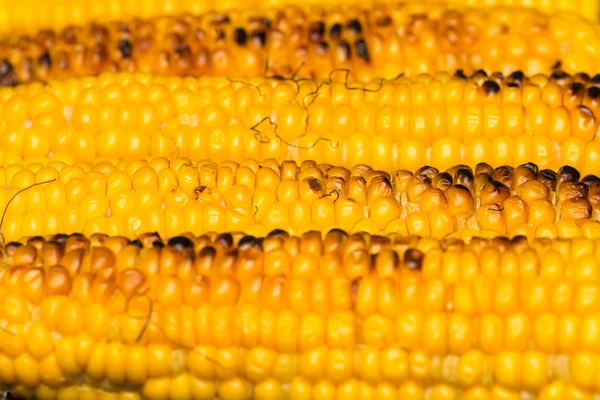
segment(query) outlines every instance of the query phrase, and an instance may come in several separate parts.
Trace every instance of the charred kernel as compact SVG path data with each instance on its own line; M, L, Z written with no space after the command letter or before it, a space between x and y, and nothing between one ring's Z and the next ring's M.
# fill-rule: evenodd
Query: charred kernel
M591 80L593 82L591 83L600 84L600 74L596 74Z
M520 86L518 83L514 82L511 82L507 83L507 86L512 88L516 88Z
M578 82L574 82L569 86L569 90L573 95L580 93L585 87L582 83Z
M137 247L142 248L143 248L143 243L138 239L132 240L130 244Z
M198 256L200 258L213 258L216 256L217 252L215 248L211 246L208 246L204 247L199 251Z
M159 249L161 249L165 247L165 244L161 241L154 241L152 244L153 247Z
M342 31L342 25L338 23L337 23L333 25L330 30L330 35L331 39L337 39L341 37Z
M552 78L556 80L561 80L571 76L565 72L561 70L556 70L552 72L551 77Z
M376 19L375 24L378 27L385 27L390 25L394 22L393 21L392 17L386 14L386 15L381 16Z
M557 176L555 172L546 168L539 173L538 180L543 183L551 190L555 190L556 188L557 180Z
M509 76L514 82L520 85L525 76L523 72L521 71L516 71L512 73Z
M500 87L497 82L490 80L488 80L483 83L482 87L484 91L484 93L488 96L492 96L500 92Z
M537 175L539 172L539 167L535 164L531 162L527 162L529 163L522 164L521 167L524 167L530 169L533 173Z
M215 243L221 246L221 247L228 248L233 246L233 236L229 233L220 233L215 240Z
M366 42L362 39L355 41L355 45L357 56L367 62L371 61L370 60L370 56L367 47Z
M309 29L309 40L315 42L316 42L322 39L325 33L325 24L321 21L319 21L312 24L311 25Z
M439 175L439 171L437 168L427 165L420 168L415 171L415 175L424 175L431 179L437 175L438 173Z
M4 59L0 65L0 76L3 76L8 74L12 72L13 71L13 67L11 63L8 60Z
M461 79L467 79L467 77L464 72L463 69L457 69L455 72L454 76Z
M339 50L341 56L343 60L349 60L351 57L352 53L351 48L349 44L346 40L342 40L338 45Z
M267 36L266 32L262 30L258 30L260 31L253 31L251 34L251 39L254 44L258 47L262 47L266 44Z
M123 39L119 41L119 51L120 51L123 58L129 58L132 56L133 52L133 47L130 41L125 39Z
M261 246L257 238L251 235L246 235L241 238L238 243L238 247L242 250L249 248L252 248L261 249Z
M494 170L489 164L485 163L478 163L475 168L474 174L476 175L482 173L489 174L487 175L492 175L494 172Z
M275 229L268 233L266 237L269 238L278 238L285 239L289 237L290 236L288 232L282 229Z
M562 68L562 62L561 60L557 60L552 66L552 70L556 70Z
M589 187L595 184L600 184L600 179L598 176L594 175L586 175L581 181Z
M355 19L351 19L353 20L348 21L346 27L347 25L348 30L353 33L358 34L362 33L362 26L359 20Z
M557 173L557 179L558 183L560 183L568 181L579 181L580 177L580 172L576 169L573 167L567 165L567 166L560 167Z
M593 99L600 97L600 88L596 86L592 86L588 88L588 96Z
M240 46L242 46L246 45L247 41L247 34L244 28L236 28L234 32L234 39L236 43Z
M51 57L49 53L47 51L40 56L38 58L38 63L43 66L47 68L50 68L52 65Z
M183 236L177 236L169 239L167 243L168 246L176 250L181 252L187 249L192 249L194 248L194 244L192 240L187 237Z
M317 46L317 51L319 55L321 55L325 54L328 50L329 49L329 45L328 43L323 41L324 42L320 42Z
M405 251L404 256L403 262L405 266L409 269L414 270L420 270L422 267L425 255L424 253L417 249L413 248L410 248Z

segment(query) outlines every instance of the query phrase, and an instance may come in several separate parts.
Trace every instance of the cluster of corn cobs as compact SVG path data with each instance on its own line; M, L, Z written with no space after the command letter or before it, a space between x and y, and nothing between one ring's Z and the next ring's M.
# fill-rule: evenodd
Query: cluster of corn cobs
M595 400L600 399L600 101L600 3L595 0L473 0L356 2L269 0L147 0L88 2L78 0L0 2L0 395L36 400L371 399L428 400Z

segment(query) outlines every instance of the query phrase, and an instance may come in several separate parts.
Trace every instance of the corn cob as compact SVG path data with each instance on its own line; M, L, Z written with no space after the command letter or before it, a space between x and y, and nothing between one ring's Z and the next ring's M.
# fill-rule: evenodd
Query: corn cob
M229 76L260 76L266 73L290 76L296 71L297 76L326 79L333 68L349 68L353 79L364 81L379 77L392 78L401 73L409 75L461 69L468 73L481 69L508 74L520 69L527 74L550 73L553 67L560 66L567 72L592 72L600 60L600 40L599 27L576 16L560 14L544 16L531 10L507 8L482 10L423 4L378 5L368 8L318 9L307 11L291 7L266 11L172 17L67 27L59 33L44 30L33 36L11 35L0 44L0 82L9 85L37 80L92 75L104 71L133 71L185 75L217 74Z
M0 0L0 34L13 34L19 32L33 33L41 29L61 30L70 25L78 25L94 22L106 22L138 18L151 18L163 15L175 15L187 13L196 14L217 10L224 11L289 6L293 6L306 8L325 5L328 7L341 5L336 1L325 1L307 0L300 2L289 0L232 0L216 1L212 0L150 1L135 0L124 2L113 0L91 3L80 0L24 0L17 2ZM567 11L576 13L593 20L598 18L598 2L593 0L584 0L580 1L570 0L549 1L543 0L451 0L447 1L425 1L431 6L435 4L450 4L454 6L468 5L472 7L484 8L494 6L532 7L544 13L549 14ZM359 6L365 8L384 3L397 3L393 1L377 1L372 4L368 2L355 0L345 0L342 4Z
M157 234L145 234L135 241L105 235L36 237L2 246L0 384L17 395L47 399L295 399L315 398L431 400L538 399L544 400L591 399L600 388L597 371L600 331L599 241L585 239L528 241L523 239L473 240L468 246L461 241L355 235L333 230L324 236L314 231L297 238L276 230L263 239L241 235L176 236L164 242Z
M541 171L532 163L513 168L505 166L494 169L486 164L480 164L474 169L460 165L443 172L431 167L424 167L412 172L399 170L391 174L361 164L351 169L306 161L299 166L294 162L279 163L268 159L261 165L254 160L216 164L209 161L192 162L182 157L171 163L163 157L148 161L67 165L59 162L24 166L14 165L0 169L0 210L7 209L1 229L6 240L16 240L21 237L61 233L103 233L134 238L143 232L156 231L163 237L170 237L188 231L198 235L208 232L240 232L260 236L278 227L292 233L338 228L349 232L390 233L440 238L457 237L467 240L473 236L513 236L565 238L582 236L592 238L600 237L600 180L592 174L583 178L573 167Z
M139 74L104 74L99 77L50 82L47 86L38 83L0 90L0 165L44 163L49 159L69 163L110 159L133 160L178 154L195 160L210 159L215 162L244 159L311 160L337 165L365 164L388 171L400 168L414 170L427 163L442 169L461 163L473 166L480 162L491 162L494 166L517 165L531 161L543 168L556 169L562 165L571 165L585 174L600 171L600 140L596 139L600 109L600 75L591 79L586 74L567 75L559 71L549 76L524 77L520 72L504 77L477 72L468 78L459 73L452 77L444 73L358 85L344 81L345 73L332 74L333 83L308 80L205 78L152 77Z

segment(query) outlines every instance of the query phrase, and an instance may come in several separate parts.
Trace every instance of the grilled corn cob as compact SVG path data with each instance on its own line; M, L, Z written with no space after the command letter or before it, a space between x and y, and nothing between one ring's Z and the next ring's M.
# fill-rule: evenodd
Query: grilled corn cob
M401 73L414 76L420 73L462 69L467 73L480 69L510 73L520 69L527 74L550 73L553 67L560 66L567 72L594 72L594 66L600 62L600 40L599 27L576 16L560 14L545 16L528 9L508 8L481 10L420 3L416 4L360 6L353 8L303 10L291 7L258 12L253 11L222 14L209 13L198 16L185 16L67 27L60 32L42 31L32 36L9 35L0 45L0 83L11 84L56 78L92 75L102 71L134 71L181 75L220 74L230 76L257 76L271 74L325 79L333 68L349 68L353 79L363 81L379 77L392 78Z
M297 238L276 230L264 239L242 235L176 236L164 242L157 234L145 234L133 242L121 237L66 235L36 237L1 247L0 298L1 309L0 384L16 394L39 399L283 399L464 399L587 399L600 389L597 373L600 331L599 242L585 239L528 241L521 239L474 240L470 243L393 236L388 238L332 231L325 235L313 231Z
M142 74L104 74L99 77L50 82L47 86L38 83L0 90L0 164L45 162L49 159L69 163L107 159L131 161L144 158L180 155L194 160L209 159L215 162L244 159L311 160L345 166L363 164L388 171L400 168L414 170L426 163L444 169L461 162L473 166L480 162L489 162L493 165L517 165L531 161L543 168L555 168L569 164L586 174L600 172L600 140L596 138L600 113L600 76L591 78L585 74L568 75L559 71L549 76L527 77L518 72L505 77L477 72L468 78L461 72L452 77L444 73L360 85L347 82L343 71L339 71L328 81L264 79L150 77Z
M259 236L279 227L292 233L339 228L349 232L392 233L440 238L449 236L467 239L473 236L524 235L528 237L599 237L600 180L592 174L583 178L573 167L540 171L533 163L514 168L504 166L494 169L486 164L480 164L474 169L459 164L443 173L432 167L423 167L413 173L402 169L391 174L361 164L351 169L308 161L302 163L266 161L261 165L254 160L216 164L208 161L193 162L182 157L171 163L164 157L148 161L67 165L59 162L24 166L14 165L0 169L0 210L7 209L2 229L5 240L64 232L103 233L133 238L146 231L155 231L165 238L189 231L197 235L209 232L243 232Z
M222 11L263 8L271 6L280 7L287 5L306 8L317 5L339 6L339 1L326 1L306 0L301 2L289 0L232 0L216 1L212 0L146 1L134 0L123 2L113 0L91 3L80 0L24 0L17 2L0 0L0 34L13 34L17 32L33 32L43 29L59 30L71 25L137 18L150 18L162 15L175 15L187 13L196 14L217 10ZM560 0L556 1L536 0L451 0L447 1L424 1L430 6L434 4L468 5L472 7L509 6L517 7L522 6L531 7L548 14L558 12L574 12L593 20L598 17L598 2L594 0ZM341 4L359 6L365 8L374 6L368 2L355 0L344 0ZM376 4L397 2L385 0L377 0Z

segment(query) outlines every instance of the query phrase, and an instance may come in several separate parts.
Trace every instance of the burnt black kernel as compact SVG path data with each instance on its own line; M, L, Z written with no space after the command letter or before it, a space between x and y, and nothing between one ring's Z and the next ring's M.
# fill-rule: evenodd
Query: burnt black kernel
M341 235L345 237L349 236L347 235L349 234L345 231L341 229L337 228L333 228L327 232L327 235Z
M269 238L284 238L284 239L289 237L289 233L284 230L280 229L275 229L268 233L266 237Z
M236 43L240 46L242 46L246 45L247 41L247 36L246 31L242 28L236 28L234 32L234 39Z
M455 188L466 192L470 192L470 190L465 186L461 184L457 184L452 186L455 187Z
M232 247L234 242L233 237L230 233L222 233L217 236L215 242L219 244L223 247Z
M554 190L556 189L557 177L555 172L551 170L547 169L540 171L538 178L538 180L547 186L550 190Z
M424 165L426 166L421 167L415 171L415 176L424 175L429 177L430 176L434 176L438 174L439 174L439 170L436 168L428 165Z
M600 84L600 74L596 74L591 80L593 83Z
M553 72L552 71L551 78L552 78L557 80L566 78L570 76L570 75L565 72L561 70L557 70Z
M456 77L462 79L467 79L467 77L462 69L457 69L454 75Z
M168 246L176 249L180 251L191 248L192 249L194 248L194 244L191 239L188 238L184 236L177 236L169 239L167 243Z
M596 86L592 86L588 88L587 93L590 98L595 99L599 97L600 97L600 88L599 88Z
M13 71L13 67L11 63L8 60L4 59L0 65L0 76L3 76L8 74L12 72Z
M257 239L257 238L251 235L247 235L243 237L242 237L238 243L238 247L241 249L252 248L256 248L260 249L262 247L260 243Z
M217 252L215 248L211 246L206 246L199 251L198 256L199 258L203 258L208 257L213 258L216 256Z
M309 31L309 39L314 42L319 41L324 36L325 32L325 25L322 21L318 21L318 22L311 24Z
M50 54L47 52L45 52L45 53L38 57L38 62L39 64L49 68L51 67L52 63Z
M587 73L583 72L579 72L572 77L575 79L586 82L591 80L590 76Z
M584 89L584 85L581 83L577 82L570 84L569 90L572 94L576 94L580 92Z
M67 243L66 242L69 236L66 234L58 233L60 234L56 234L53 236L53 240L61 244Z
M350 59L352 54L351 48L348 42L344 40L342 40L338 45L343 52L346 60Z
M521 165L519 166L527 168L529 169L537 175L539 171L539 168L535 163L529 162Z
M317 45L317 47L318 49L323 52L327 52L329 48L329 44L327 42L323 41Z
M510 82L506 84L509 87L514 88L518 88L520 85L518 83L514 82Z
M446 172L442 172L436 177L438 182L444 182L451 185L453 183L453 179L450 173Z
M368 62L370 61L370 56L367 47L366 42L362 39L358 39L355 43L356 52L358 57Z
M461 168L456 171L455 176L455 180L457 184L461 185L466 184L466 185L470 185L474 179L474 176L471 170L463 169L465 168Z
M582 179L581 183L582 181L586 186L590 187L595 184L600 184L600 179L598 176L594 175L587 175Z
M123 58L130 58L132 55L133 51L133 47L130 41L126 39L123 39L119 41L119 51L120 51Z
M560 168L559 169L557 173L558 177L558 182L561 183L567 181L579 181L580 177L580 172L576 169L573 167L567 165Z
M157 240L152 243L152 245L154 248L161 249L167 246L161 241Z
M37 235L37 236L30 237L27 241L28 245L29 244L39 241L45 242L45 238L41 236Z
M182 56L186 54L191 54L191 51L188 45L186 44L180 44L176 46L175 51L177 55Z
M500 92L500 87L497 82L490 80L488 80L483 83L482 87L485 93L489 96L491 96L496 94Z
M251 33L251 37L253 42L259 46L262 47L266 44L267 35L265 31L259 30L261 31L255 31Z
M552 67L553 70L556 70L561 68L562 66L562 62L561 60L557 60L553 66Z
M143 244L142 243L139 239L136 239L132 241L131 240L130 245L133 245L139 248L143 248Z
M519 83L524 79L524 73L521 71L516 71L512 73L508 76L511 78L515 81Z
M494 180L490 182L489 185L494 186L492 187L496 190L503 188L502 187L506 186L505 184L499 181Z
M330 30L330 35L331 39L338 39L340 36L341 38L342 29L342 25L338 23L337 23L333 25Z
M354 33L358 34L362 33L362 26L359 20L355 19L351 19L353 20L348 21L346 25L349 31Z
M408 268L414 270L421 270L423 264L424 258L424 253L417 249L413 248L410 248L405 251L404 256L404 265Z

